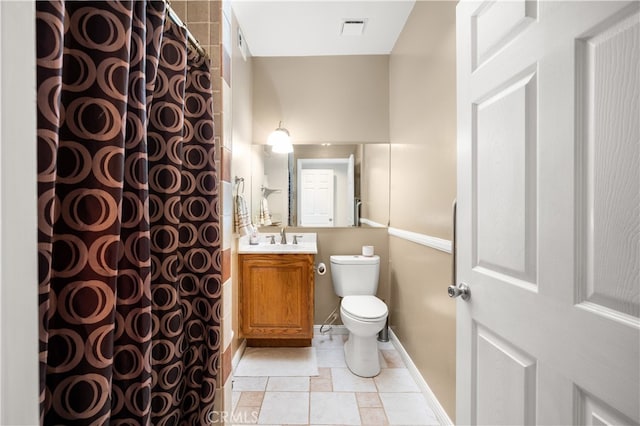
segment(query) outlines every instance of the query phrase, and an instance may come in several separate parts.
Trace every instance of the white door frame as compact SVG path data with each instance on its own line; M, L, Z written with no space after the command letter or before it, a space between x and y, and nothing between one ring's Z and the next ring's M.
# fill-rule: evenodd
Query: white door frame
M35 3L30 1L0 1L0 227L0 424L23 425L39 425L38 284L36 136Z

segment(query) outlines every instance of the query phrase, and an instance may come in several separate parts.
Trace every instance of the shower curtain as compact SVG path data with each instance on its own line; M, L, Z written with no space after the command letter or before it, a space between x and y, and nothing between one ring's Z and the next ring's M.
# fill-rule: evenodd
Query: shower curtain
M87 2L37 1L37 36L39 267L41 423L45 425L198 425L211 423L220 345L220 236L218 202L219 184L216 172L211 81L208 59L187 48L186 31L167 18L164 3L160 1L109 1Z

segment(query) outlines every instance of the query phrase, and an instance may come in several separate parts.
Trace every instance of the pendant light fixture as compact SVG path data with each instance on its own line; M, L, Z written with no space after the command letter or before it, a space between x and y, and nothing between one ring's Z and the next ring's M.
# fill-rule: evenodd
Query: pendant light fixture
M282 127L282 121L280 121L278 127L272 132L268 138L267 143L272 146L272 152L277 153L289 153L293 152L293 145L292 145L289 131L286 128Z

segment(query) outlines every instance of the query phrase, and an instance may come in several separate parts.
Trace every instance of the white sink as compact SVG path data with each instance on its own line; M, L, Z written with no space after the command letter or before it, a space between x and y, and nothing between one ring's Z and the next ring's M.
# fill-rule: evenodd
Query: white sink
M255 245L249 244L249 236L240 237L238 253L243 254L259 253L268 254L317 254L317 233L286 233L287 244L280 244L281 238L279 233L264 233L259 235L259 244ZM293 244L294 239L294 235L297 236L297 244ZM272 236L274 236L275 243L271 244Z

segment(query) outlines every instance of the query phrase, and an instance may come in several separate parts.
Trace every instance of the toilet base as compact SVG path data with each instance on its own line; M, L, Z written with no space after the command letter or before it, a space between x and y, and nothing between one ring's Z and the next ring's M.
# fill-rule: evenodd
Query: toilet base
M346 364L350 371L355 374L362 377L373 377L378 375L380 371L380 363L377 342L376 338L377 334L365 337L355 335L350 332L348 339L344 345L344 351Z

